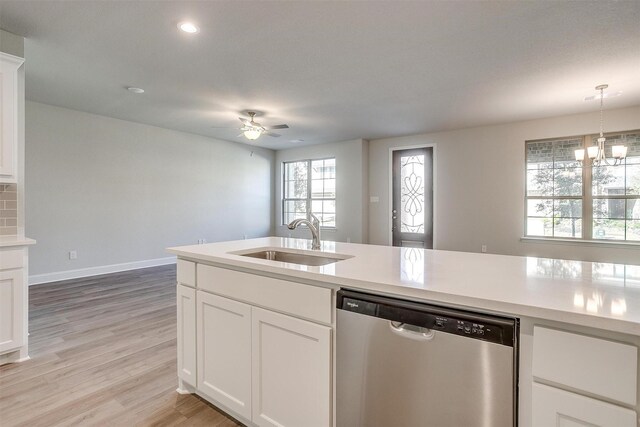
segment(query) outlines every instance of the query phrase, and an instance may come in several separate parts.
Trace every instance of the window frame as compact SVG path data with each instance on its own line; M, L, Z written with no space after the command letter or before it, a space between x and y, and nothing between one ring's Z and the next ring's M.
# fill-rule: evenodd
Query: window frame
M337 179L337 160L335 156L327 156L329 157L312 158L284 161L281 164L281 178L282 184L281 189L282 193L281 202L281 225L285 226L288 224L285 220L285 205L287 201L306 201L308 209L308 213L312 211L313 201L334 201L336 208L334 226L327 226L320 224L321 229L333 230L337 229L338 222L337 211ZM317 161L324 161L326 160L334 160L336 170L335 175L336 186L335 191L335 197L331 198L312 198L312 162ZM285 197L287 192L286 189L286 165L292 163L299 163L302 162L307 162L307 198L289 198Z
M593 144L600 135L588 134L530 140L526 140L524 146L524 234L523 239L532 240L544 240L618 245L640 245L640 240L630 240L626 238L626 223L625 227L625 238L620 240L614 239L599 239L593 237L593 223L595 218L593 210L593 201L599 199L606 199L629 200L635 199L640 201L640 194L608 195L593 195L593 178L592 173L593 165L582 165L582 194L573 196L554 195L546 196L528 196L528 180L527 175L528 171L527 152L528 144L537 142L554 141L569 139L581 139L581 147L585 149ZM542 199L554 200L561 199L566 200L570 199L582 201L582 219L581 237L551 236L532 235L528 233L528 220L530 216L528 210L528 201L533 200L544 200ZM603 134L606 138L640 133L640 130L629 130L627 131L611 132ZM626 160L621 167L626 167ZM552 210L551 218L554 219Z

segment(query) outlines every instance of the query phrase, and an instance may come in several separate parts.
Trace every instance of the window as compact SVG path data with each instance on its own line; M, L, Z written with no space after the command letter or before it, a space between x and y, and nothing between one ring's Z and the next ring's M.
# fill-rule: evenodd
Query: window
M628 148L626 159L618 166L591 166L589 162L584 162L584 166L575 160L574 150L592 145L597 136L562 138L526 142L526 214L525 235L555 238L640 242L640 131L606 136L605 150L608 158L611 158L611 146L623 144Z
M306 218L309 210L319 218L323 227L336 227L336 175L335 158L315 160L306 160L283 163L283 224L287 224L298 218Z

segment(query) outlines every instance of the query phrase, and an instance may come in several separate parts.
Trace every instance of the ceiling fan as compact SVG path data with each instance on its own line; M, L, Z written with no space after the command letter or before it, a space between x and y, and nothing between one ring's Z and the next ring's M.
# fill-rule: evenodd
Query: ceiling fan
M264 126L254 120L257 113L253 111L246 111L250 118L250 119L239 117L239 120L242 122L243 126L239 128L234 128L242 131L242 133L238 135L238 137L243 136L250 140L257 140L260 136L265 135L273 137L279 137L282 135L275 133L269 131L279 129L286 129L290 127L286 124L284 124L269 126Z

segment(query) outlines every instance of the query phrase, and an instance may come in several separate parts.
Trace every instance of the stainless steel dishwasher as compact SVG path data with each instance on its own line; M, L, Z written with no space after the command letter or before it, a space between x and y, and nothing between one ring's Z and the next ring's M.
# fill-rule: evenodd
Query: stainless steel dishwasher
M513 426L517 425L517 382L518 320L349 291L340 290L337 299L337 394L336 398L337 427L476 427L490 427Z

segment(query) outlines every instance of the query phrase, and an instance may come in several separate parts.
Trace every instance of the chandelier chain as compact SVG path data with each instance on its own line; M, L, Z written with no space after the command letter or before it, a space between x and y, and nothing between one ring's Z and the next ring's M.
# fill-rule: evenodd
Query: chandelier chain
M600 138L604 137L603 136L603 93L604 89L602 86L600 89L601 94L600 95Z

